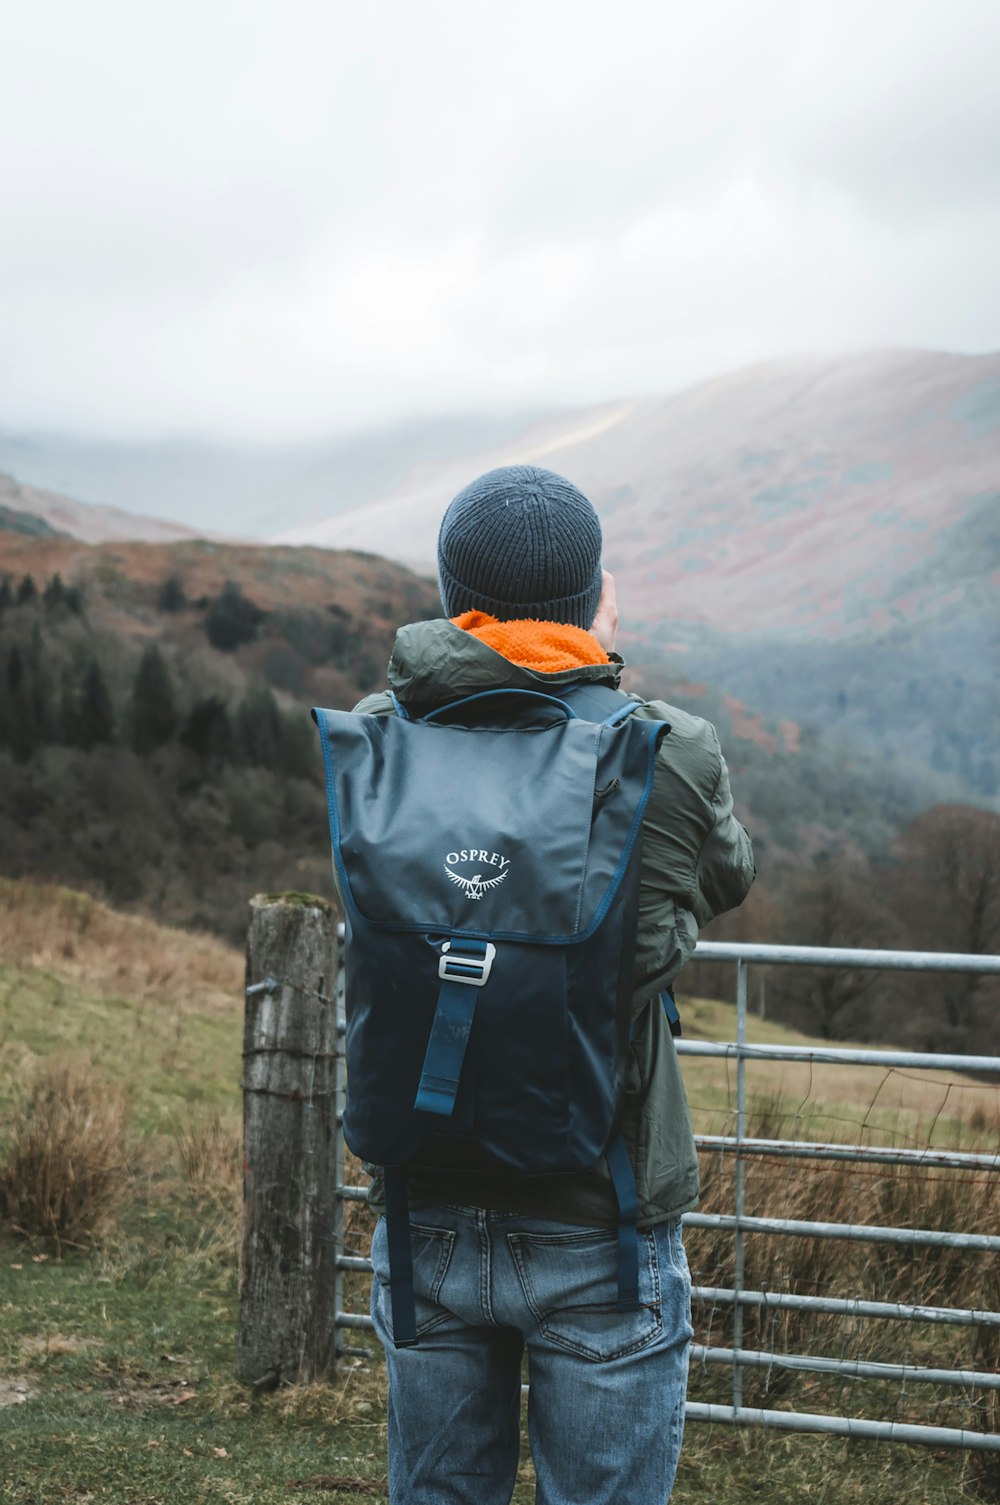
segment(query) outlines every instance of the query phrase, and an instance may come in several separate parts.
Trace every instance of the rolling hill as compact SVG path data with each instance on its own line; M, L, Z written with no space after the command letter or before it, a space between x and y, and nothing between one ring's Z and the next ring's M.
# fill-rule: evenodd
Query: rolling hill
M433 565L437 524L444 504L472 475L498 464L536 462L567 473L588 493L603 519L608 566L616 573L623 616L622 651L641 662L654 647L665 661L668 680L713 684L776 720L788 719L874 756L953 777L962 797L993 803L1000 789L997 665L1000 660L1000 358L909 351L759 365L668 397L619 403L538 424L514 443L437 465L423 464L386 497L324 523L286 533L285 540L337 541L339 547L383 547L416 567Z

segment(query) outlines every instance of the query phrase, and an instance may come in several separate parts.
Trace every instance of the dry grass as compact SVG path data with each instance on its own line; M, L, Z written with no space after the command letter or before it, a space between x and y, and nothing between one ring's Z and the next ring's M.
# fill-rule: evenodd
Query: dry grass
M779 1161L749 1156L746 1167L747 1216L993 1234L1000 1223L1000 1178L991 1172L835 1162L818 1163ZM1000 1257L970 1250L849 1242L842 1239L750 1233L745 1236L744 1289L916 1305L997 1310L1000 1305ZM1000 1333L996 1329L916 1324L805 1311L746 1308L743 1317L742 1347L768 1352L825 1354L843 1360L889 1362L993 1371L1000 1368ZM791 1398L795 1409L869 1415L990 1432L1000 1428L1000 1397L995 1390L975 1392L893 1382L854 1382L842 1377L807 1376L775 1368L744 1371L745 1403L767 1407ZM684 1236L696 1284L726 1288L734 1282L734 1245L732 1233L691 1228ZM733 1213L735 1164L731 1156L704 1155L702 1212ZM733 1339L733 1308L701 1305L695 1308L696 1341L728 1347ZM752 1137L780 1138L781 1103L759 1105L748 1128ZM726 1383L723 1370L693 1376L692 1394Z
M85 894L61 887L0 878L0 952L5 964L36 968L113 993L172 1004L195 998L200 1011L231 1004L242 985L243 955L209 934L170 929L144 918L122 914Z
M129 1189L130 1175L126 1145L127 1122L123 1094L85 1062L52 1063L40 1070L21 1101L16 1100L8 1111L4 1147L0 1154L0 1213L15 1233L52 1244L56 1249L88 1243L113 1217Z
M239 1117L236 1113L224 1114L214 1111L195 1116L175 1130L175 1137L178 1159L186 1184L198 1194L223 1205L237 1205L241 1196L242 1133Z
M780 1061L752 1060L747 1063L748 1094L767 1105L773 1137L940 1147L971 1148L1000 1154L1000 1082L983 1080L940 1069ZM709 1133L732 1133L735 1119L736 1060L686 1057L681 1064L696 1131ZM718 1000L684 998L680 1004L686 1038L729 1042L736 1039L735 1006ZM852 1046L858 1042L820 1040L773 1021L749 1015L746 1038L752 1044Z

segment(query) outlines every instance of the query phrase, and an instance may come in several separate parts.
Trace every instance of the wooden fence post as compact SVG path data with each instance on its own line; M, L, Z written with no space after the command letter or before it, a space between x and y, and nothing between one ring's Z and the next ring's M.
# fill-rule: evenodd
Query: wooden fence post
M334 1322L337 1249L334 1238L336 1073L339 1045L335 1002L337 913L327 901L307 895L288 894L253 898L247 946L243 1066L244 1184L237 1369L240 1379L264 1391L282 1383L305 1382L333 1372L336 1362Z

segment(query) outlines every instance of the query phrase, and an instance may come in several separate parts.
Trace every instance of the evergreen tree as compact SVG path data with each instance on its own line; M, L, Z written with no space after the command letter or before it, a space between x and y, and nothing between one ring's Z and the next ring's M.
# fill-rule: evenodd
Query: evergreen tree
M7 659L6 674L8 689L11 695L16 696L19 692L23 683L25 672L23 658L19 646L15 643L10 648Z
M14 600L14 594L11 585L10 578L7 574L0 578L0 614L12 605Z
M102 743L112 743L115 739L115 717L110 695L106 682L96 659L91 659L85 671L77 699L71 713L71 724L67 729L67 740L74 745L87 749Z
M38 740L46 742L56 740L58 728L58 721L41 627L37 621L33 625L26 654L31 712L37 729Z
M279 768L282 762L283 720L273 692L266 685L250 688L241 701L236 714L236 735L240 757L251 764L271 768Z
M48 610L52 610L62 604L65 598L65 590L58 571L50 579L47 583L43 595L43 603Z
M200 757L207 759L211 758L227 761L231 760L234 750L233 735L226 706L219 696L210 695L195 702L180 734L180 741Z
M224 651L232 651L239 646L254 639L265 614L257 605L244 596L238 583L230 580L225 582L221 593L211 604L205 619L205 630L213 646Z
M182 611L187 605L187 597L179 577L175 574L171 574L162 583L158 592L157 603L159 610L172 613Z
M38 748L41 738L41 726L36 704L35 683L30 660L15 642L8 653L5 678L6 682L2 723L3 740L9 745L18 761L26 761Z
M32 576L25 575L18 586L15 599L18 605L26 605L35 602L38 594L36 586Z
M132 744L137 754L146 755L170 740L176 729L178 719L172 679L168 668L158 647L153 644L145 648L137 670L133 688L131 706Z

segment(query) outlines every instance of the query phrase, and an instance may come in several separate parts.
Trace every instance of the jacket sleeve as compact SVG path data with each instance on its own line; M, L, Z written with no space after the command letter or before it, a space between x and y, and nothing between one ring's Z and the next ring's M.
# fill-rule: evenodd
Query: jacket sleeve
M714 727L706 721L657 701L636 714L667 720L672 728L659 747L653 785L643 824L640 909L636 964L636 984L647 992L664 987L674 979L694 949L699 927L742 902L756 877L750 836L734 814L728 772Z

